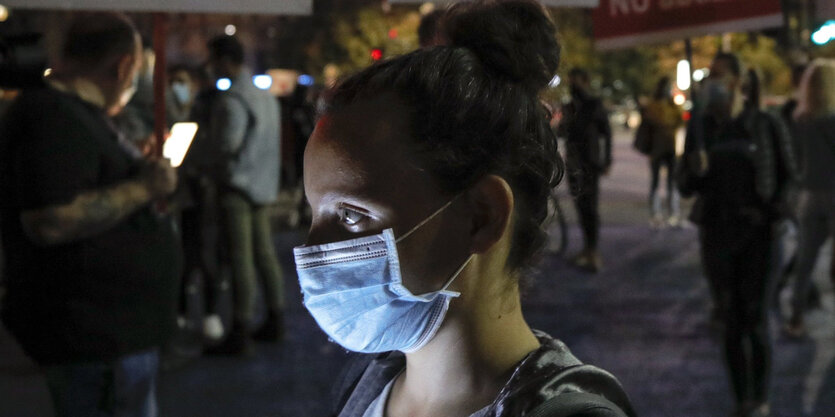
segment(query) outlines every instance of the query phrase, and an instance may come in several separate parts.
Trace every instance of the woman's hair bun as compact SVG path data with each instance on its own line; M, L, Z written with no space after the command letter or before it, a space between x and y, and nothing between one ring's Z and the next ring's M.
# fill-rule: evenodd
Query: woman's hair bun
M556 27L544 7L534 0L486 0L480 1L458 3L450 8L443 24L447 42L450 46L467 48L475 54L486 68L495 73L534 91L539 91L548 84L556 72L560 58L560 47L556 38Z

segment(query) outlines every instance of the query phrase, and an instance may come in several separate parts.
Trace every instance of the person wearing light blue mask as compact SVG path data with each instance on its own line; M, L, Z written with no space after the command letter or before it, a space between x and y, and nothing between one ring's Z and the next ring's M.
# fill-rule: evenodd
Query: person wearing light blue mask
M519 282L548 238L543 228L550 192L563 174L555 139L536 94L552 79L560 57L553 24L535 0L468 2L445 12L445 45L419 50L370 67L338 84L304 151L304 186L313 213L307 243L295 249L295 262L305 306L329 338L349 350L375 354L357 356L339 379L334 414L343 417L449 416L521 416L552 406L541 416L577 415L571 404L594 404L599 410L583 416L635 415L618 381L603 370L578 362L561 342L529 327L522 314Z
M167 121L169 126L179 122L183 122L189 120L191 110L194 100L192 92L194 83L192 73L190 69L184 66L173 66L169 71L169 89L166 95L166 103Z

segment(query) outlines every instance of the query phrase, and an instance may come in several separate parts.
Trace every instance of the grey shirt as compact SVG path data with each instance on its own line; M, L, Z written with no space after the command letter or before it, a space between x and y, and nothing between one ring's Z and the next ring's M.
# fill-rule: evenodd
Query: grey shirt
M392 388L397 377L395 377L388 383L380 394L369 406L362 417L384 417L388 399ZM486 417L489 407L486 407L470 415L469 417Z
M253 85L249 71L242 71L240 75L232 80L231 89L219 93L212 104L210 123L210 141L219 153L218 163L222 185L230 187L244 194L255 204L268 204L277 200L280 166L280 111L277 99L267 92L259 89Z
M801 187L808 190L816 191L835 192L835 113L796 123L794 130L795 142L798 148L800 177L799 182Z

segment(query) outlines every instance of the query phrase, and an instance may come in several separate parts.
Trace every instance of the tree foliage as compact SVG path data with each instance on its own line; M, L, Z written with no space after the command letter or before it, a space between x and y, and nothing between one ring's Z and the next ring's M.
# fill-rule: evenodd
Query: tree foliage
M659 78L665 75L675 79L678 61L686 58L684 40L673 40L667 43L641 46L611 51L599 51L595 49L592 34L592 25L590 12L573 9L551 9L552 13L559 26L559 36L563 49L563 60L559 74L566 74L573 66L585 67L592 75L594 84L604 96L615 101L650 94ZM760 34L734 34L731 38L732 51L736 52L746 64L756 67L763 74L767 93L784 95L790 88L790 75L785 54L774 39ZM706 68L720 48L721 36L704 36L691 39L693 58L693 69ZM564 87L547 92L549 98L560 97L565 98Z
M658 79L665 75L674 78L678 61L685 58L684 40L673 40L664 44L649 45L613 51L597 51L594 45L590 10L574 8L551 8L551 13L558 27L558 37L562 46L562 61L557 74L564 80L572 67L586 68L592 74L594 86L607 98L618 102L650 93ZM373 48L381 48L386 58L417 49L417 28L421 18L416 6L395 6L385 13L378 3L371 4L351 1L351 7L334 8L327 20L327 29L308 42L308 71L319 73L327 62L335 64L345 73L353 72L372 63L370 52ZM763 75L767 93L784 95L790 87L787 61L777 42L772 38L759 34L736 34L731 37L731 46L744 62L759 69ZM720 48L721 40L719 36L705 36L692 39L694 69L708 67L712 58ZM545 100L558 102L567 98L567 90L564 83L545 92Z
M338 10L330 16L328 24L330 28L329 32L312 42L308 49L310 55L309 66L314 73L321 70L328 63L336 64L343 73L354 72L371 64L371 50L377 48L382 50L385 58L405 53L418 48L417 30L420 20L420 13L414 7L396 7L386 14L380 7L367 6Z

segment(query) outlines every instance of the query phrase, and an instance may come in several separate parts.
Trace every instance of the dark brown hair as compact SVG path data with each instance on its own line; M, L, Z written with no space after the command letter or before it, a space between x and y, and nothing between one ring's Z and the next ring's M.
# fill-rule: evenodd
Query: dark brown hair
M444 17L444 29L448 45L426 48L376 64L347 79L336 87L331 100L331 111L383 93L393 93L411 107L411 137L423 166L432 173L442 188L452 195L463 191L488 174L500 176L511 185L515 201L513 244L507 265L514 270L529 266L535 255L545 244L547 235L542 226L548 214L548 201L552 189L562 178L563 165L557 150L557 140L548 123L548 115L538 99L538 92L546 86L557 70L560 55L555 26L541 6L532 0L464 2L451 8Z

